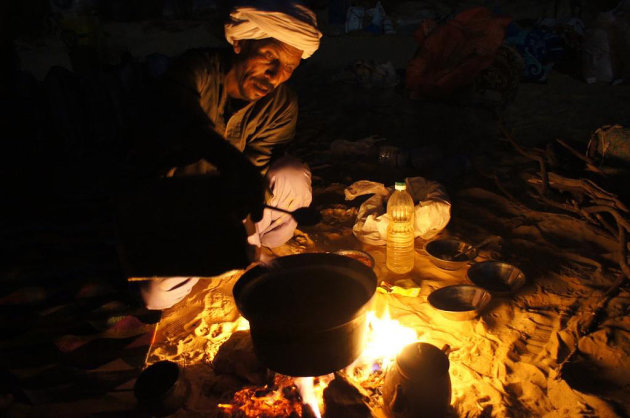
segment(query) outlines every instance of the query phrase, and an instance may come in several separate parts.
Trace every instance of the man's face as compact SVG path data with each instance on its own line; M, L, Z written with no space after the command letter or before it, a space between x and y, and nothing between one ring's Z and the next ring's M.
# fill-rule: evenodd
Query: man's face
M272 38L257 40L235 41L234 50L237 55L233 69L238 95L238 99L253 101L265 96L282 83L289 79L300 62L303 51Z

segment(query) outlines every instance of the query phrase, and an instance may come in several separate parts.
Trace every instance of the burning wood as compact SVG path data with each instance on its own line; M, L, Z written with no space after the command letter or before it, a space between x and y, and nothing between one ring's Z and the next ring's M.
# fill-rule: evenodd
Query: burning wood
M350 383L344 378L341 375L337 374L324 391L325 418L333 418L337 417L342 418L357 418L364 417L368 418L373 416L370 408L368 405L370 399L355 386Z
M218 404L222 411L222 416L229 417L259 417L263 418L290 417L296 418L301 417L315 417L310 407L302 403L302 399L296 386L292 378L282 375L276 374L273 385L267 385L263 387L247 387L235 393L230 404Z

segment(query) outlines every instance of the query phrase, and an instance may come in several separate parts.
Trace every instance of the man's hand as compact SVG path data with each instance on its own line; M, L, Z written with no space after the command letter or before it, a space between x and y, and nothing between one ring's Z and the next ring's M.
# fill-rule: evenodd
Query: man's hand
M227 200L234 205L233 209L241 220L250 215L253 222L259 222L262 218L265 200L265 193L267 189L267 181L261 174L258 168L254 166L244 154L215 132L208 128L201 130L193 127L189 132L187 145L194 160L200 157L217 167L221 175L226 181Z
M227 180L228 192L232 194L231 201L235 202L235 209L239 217L244 220L249 214L252 221L257 222L262 219L265 200L265 195L267 188L267 182L256 167L242 154L239 152L235 158L230 159L230 163L219 168Z

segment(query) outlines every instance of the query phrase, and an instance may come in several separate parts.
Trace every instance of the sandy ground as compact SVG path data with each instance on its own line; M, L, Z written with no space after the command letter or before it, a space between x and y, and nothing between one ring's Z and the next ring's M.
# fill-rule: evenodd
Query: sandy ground
M590 259L594 265L603 260L593 252L578 263L568 259L579 259L585 245L606 244L572 217L532 212L518 204L482 188L469 188L458 192L455 198L457 213L445 235L455 235L473 241L496 232L504 238L502 245L483 251L476 261L495 259L509 261L521 267L527 274L527 285L512 296L495 297L481 318L465 321L455 321L445 318L427 303L427 297L433 290L451 284L468 283L466 268L450 272L434 267L423 250L423 242L417 241L414 271L403 278L391 275L385 267L384 248L364 245L354 238L351 231L354 208L337 205L332 209L323 209L325 216L323 224L299 232L288 244L272 251L276 255L347 248L363 248L377 260L375 269L379 280L395 284L404 279L412 279L419 291L418 297L377 293L375 304L382 311L387 305L393 318L416 332L419 340L441 347L447 344L451 347L450 376L453 385L452 404L456 416L551 416L587 416L610 417L627 415L628 379L629 329L626 315L630 294L625 290L611 303L607 318L596 332L578 340L577 328L602 295L602 290L615 274L614 269L595 268L584 264ZM168 359L190 366L189 378L201 385L178 416L193 416L204 411L214 411L213 404L224 395L209 366L221 342L242 325L230 294L237 275L200 282L186 302L167 311L160 324L149 360ZM577 344L578 354L565 364L568 354ZM567 240L561 248L556 246L560 235ZM569 237L575 241L569 246Z

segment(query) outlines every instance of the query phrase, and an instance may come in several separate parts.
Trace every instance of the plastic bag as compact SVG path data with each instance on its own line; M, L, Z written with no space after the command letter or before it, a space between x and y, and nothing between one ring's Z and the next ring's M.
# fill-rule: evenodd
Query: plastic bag
M607 13L601 13L593 26L586 33L583 48L582 65L583 75L586 82L590 84L598 81L605 82L611 82L615 79L614 59L611 53L610 40L610 30L615 18L611 11Z
M374 194L361 205L357 214L357 219L353 228L353 234L362 242L373 245L386 245L388 218L386 211L386 204L389 197L392 192L392 188L387 188L381 183L365 180L361 180L354 183L345 189L345 200L352 200L358 196L370 194ZM432 238L445 228L450 219L450 211L451 205L449 197L441 184L421 177L406 178L407 189L414 200L415 206L415 236L424 239Z
M600 13L593 25L585 34L583 49L582 64L583 76L587 83L604 82L620 83L630 72L630 22L627 17L622 14L625 6L621 5L618 12L614 10Z
M363 29L363 22L366 13L365 8L358 6L352 6L347 9L347 12L345 26L345 32L348 33L353 31L357 31Z

